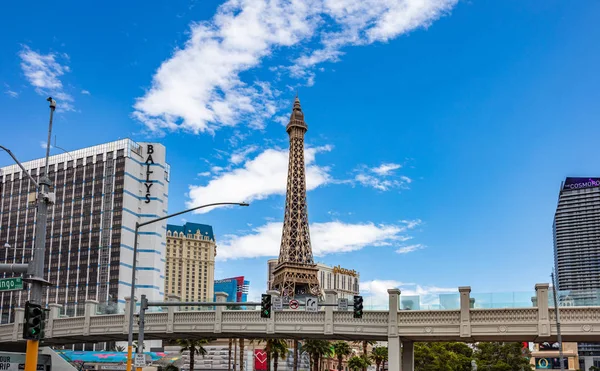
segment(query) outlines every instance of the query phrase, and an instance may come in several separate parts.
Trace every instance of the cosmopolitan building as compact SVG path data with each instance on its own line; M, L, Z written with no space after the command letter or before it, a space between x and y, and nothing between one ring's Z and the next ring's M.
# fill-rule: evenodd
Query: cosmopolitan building
M360 275L357 271L344 268L338 266L333 267L320 263L316 264L318 271L317 277L323 294L324 294L323 290L330 289L336 291L338 298L344 298L353 299L353 295L359 295L359 285ZM278 260L276 259L271 259L267 261L268 271L268 279L267 286L270 290L273 279L273 272Z
M554 249L555 266L561 305L591 305L600 301L600 178L575 178L569 177L562 183L553 225ZM581 365L581 369L586 369L596 364L600 365L600 344L580 343L578 346Z
M165 292L169 295L175 295L188 302L211 301L214 295L214 270L216 251L216 243L212 227L208 225L193 223L186 223L182 225L167 225L167 253L165 283Z
M66 315L83 315L85 300L96 300L108 311L116 311L118 306L124 306L125 298L130 296L135 223L166 215L170 167L166 162L166 147L157 143L137 143L129 139L124 139L49 157L49 176L55 196L55 204L49 207L46 244L45 277L52 285L44 289L45 302L64 305ZM31 249L35 243L34 227L36 220L35 187L17 165L0 168L0 246L5 246L0 252L0 263L27 263L31 258ZM165 224L160 222L142 228L139 235L139 247L136 297L146 293L149 300L164 300ZM13 321L14 308L22 307L28 298L28 291L0 292L1 323ZM44 159L37 159L23 164L35 179L44 173ZM7 277L11 274L0 274Z
M218 280L214 281L214 292L224 292L228 294L227 301L230 302L247 302L247 296L250 282L247 279L246 281L244 276L235 277ZM216 295L214 299L216 302Z

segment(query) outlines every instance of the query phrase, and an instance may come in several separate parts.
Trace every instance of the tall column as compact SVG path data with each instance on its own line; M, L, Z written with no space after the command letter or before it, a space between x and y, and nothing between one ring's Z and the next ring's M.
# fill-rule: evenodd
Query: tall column
M222 329L222 315L224 308L223 306L216 306L215 313L214 333L221 333ZM215 292L216 300L219 303L225 303L227 300L228 294L224 292Z
M325 306L325 316L324 335L333 335L333 316L334 306ZM335 290L331 290L327 289L329 290L325 290L326 304L335 304L337 301L337 293Z
M551 334L549 311L548 302L548 293L549 283L543 284L536 284L535 287L537 300L538 316L538 336L543 337L549 337Z
M47 326L45 330L45 334L47 338L52 338L53 336L54 321L60 317L60 311L62 307L62 305L55 303L52 303L48 304L49 310L50 308Z
M90 327L91 321L91 317L96 315L99 302L95 300L86 300L85 303L84 321L83 334L85 336L89 336Z
M123 333L128 335L129 331L129 318L130 306L130 302L131 298L129 297L125 297L125 303L126 301L125 308L124 318L123 325ZM135 303L136 299L135 297L133 298L134 302L134 309L135 307Z
M267 319L267 334L271 334L275 333L275 329L274 324L275 326L275 319L276 313L272 308L270 318ZM267 294L271 295L272 299L274 298L278 298L280 296L280 292L276 290L267 290Z
M465 286L459 287L460 299L460 338L471 338L470 310L470 298L471 286Z
M401 360L402 356L401 353L400 340L398 332L398 314L400 291L399 289L388 289L389 299L388 337L388 371L401 371Z
M413 341L407 340L402 340L402 358L401 356L402 364L402 371L414 371L414 345Z
M167 310L168 314L167 329L167 333L173 333L174 317L175 311L179 311L179 307L173 306L169 306ZM167 296L167 300L170 302L179 302L181 301L181 297L177 295L171 294Z

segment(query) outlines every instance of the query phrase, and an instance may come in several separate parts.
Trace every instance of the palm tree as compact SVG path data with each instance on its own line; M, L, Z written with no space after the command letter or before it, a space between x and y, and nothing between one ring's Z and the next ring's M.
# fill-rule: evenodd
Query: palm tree
M331 351L330 346L330 342L325 340L306 340L303 347L308 354L310 355L313 360L313 371L319 371L319 362L322 356L326 355L330 355Z
M371 358L375 361L376 365L376 371L380 371L380 365L386 361L388 357L388 348L386 347L375 347L374 349L373 347L371 354Z
M294 341L293 358L293 371L298 371L298 362L299 342L296 338Z
M270 350L273 356L273 371L277 371L279 358L281 357L282 359L288 355L288 346L286 341L281 339L273 339Z
M338 362L338 371L342 371L342 366L343 358L346 357L352 353L352 350L350 346L347 342L343 341L338 341L333 344L333 349L334 353L337 358Z
M207 352L203 345L208 344L209 340L207 339L178 339L177 343L181 348L179 353L182 353L189 350L189 363L190 371L194 371L194 365L195 355L201 355L203 358L207 353Z
M231 338L229 338L228 347L228 371L231 371L231 364L232 358L231 360L232 353L233 339Z
M239 371L244 371L244 353L245 345L244 343L245 339L241 338L239 340L240 353L239 364Z
M356 371L363 370L361 369L366 369L371 364L368 358L363 356L354 356L350 358L348 362L348 366L351 370Z
M356 341L353 343L358 344L362 344L362 348L363 352L362 357L366 359L368 359L368 345L373 345L376 343L373 341L366 340L362 341ZM363 367L363 371L367 371L366 370L368 366Z

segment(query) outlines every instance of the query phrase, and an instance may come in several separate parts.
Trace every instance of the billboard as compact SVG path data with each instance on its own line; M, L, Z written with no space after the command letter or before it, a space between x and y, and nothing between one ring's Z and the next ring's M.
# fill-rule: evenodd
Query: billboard
M542 351L558 351L559 349L559 343L557 342L544 342L539 344L539 350Z
M257 371L263 371L267 370L267 355L265 351L260 349L255 349L254 352L254 370Z
M600 187L600 178L581 178L567 177L563 185L563 190L569 190L582 189L596 187Z
M0 352L0 370L7 371L23 371L25 368L25 353ZM38 357L38 363L36 369L38 371L51 371L51 359L49 355L40 354Z
M535 368L538 369L561 369L560 362L558 357L555 358L553 357L549 358L536 358L535 361ZM568 369L568 359L563 357L563 361L564 369Z

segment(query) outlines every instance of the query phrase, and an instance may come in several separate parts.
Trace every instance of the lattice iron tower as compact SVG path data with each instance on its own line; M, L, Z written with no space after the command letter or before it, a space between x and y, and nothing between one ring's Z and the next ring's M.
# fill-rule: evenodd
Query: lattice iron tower
M318 270L313 259L310 237L307 208L304 151L304 138L307 128L298 97L296 97L289 123L286 128L290 141L286 199L283 229L278 263L273 272L272 289L279 291L282 297L291 298L304 295L320 295L320 289L317 274Z

